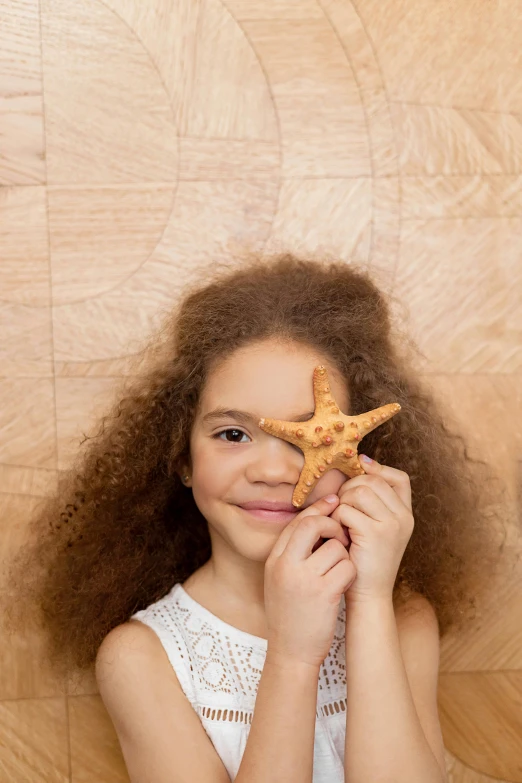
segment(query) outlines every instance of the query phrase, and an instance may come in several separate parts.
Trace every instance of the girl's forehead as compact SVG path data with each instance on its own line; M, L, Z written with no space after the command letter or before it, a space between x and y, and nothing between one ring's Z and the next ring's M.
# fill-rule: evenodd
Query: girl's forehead
M224 363L208 379L203 392L199 412L205 418L217 409L227 409L241 410L265 416L302 415L307 411L314 409L313 380L313 372L315 367L322 363L326 367L333 394L341 409L346 410L349 402L349 393L343 377L326 359L314 355L267 352L257 352L256 356L243 354L235 356L233 360Z

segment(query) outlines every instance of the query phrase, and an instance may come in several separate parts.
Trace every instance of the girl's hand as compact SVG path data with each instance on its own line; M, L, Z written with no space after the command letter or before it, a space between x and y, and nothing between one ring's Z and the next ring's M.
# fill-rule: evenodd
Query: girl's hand
M349 557L356 570L356 577L345 593L346 604L392 597L393 587L402 557L415 525L411 503L411 489L409 476L405 472L374 462L367 463L361 459L366 474L352 478L343 484L338 493L341 503L330 516L346 527L350 538Z
M299 513L282 531L265 563L264 595L268 632L267 658L275 656L294 662L306 663L319 668L330 650L335 632L341 598L356 575L346 548L348 541L340 523L331 518L331 510L339 503L339 497L333 496L333 504L322 498ZM321 538L328 539L314 551Z

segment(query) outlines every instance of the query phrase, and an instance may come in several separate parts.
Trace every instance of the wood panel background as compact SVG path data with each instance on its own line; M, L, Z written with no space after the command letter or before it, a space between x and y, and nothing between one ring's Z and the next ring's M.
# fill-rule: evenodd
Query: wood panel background
M425 358L422 370L469 436L472 453L488 457L509 488L509 536L514 547L519 535L522 393L522 0L487 2L436 0L89 0L0 0L0 495L2 556L13 550L30 515L53 486L85 430L126 370L128 358L184 285L218 259L240 258L241 247L325 252L369 265L387 289L402 298L412 332ZM491 599L469 633L443 641L439 702L449 773L454 783L522 782L522 569L492 586ZM38 638L0 639L0 781L14 783L114 783L128 780L118 743L93 679L73 685L64 699L41 663Z

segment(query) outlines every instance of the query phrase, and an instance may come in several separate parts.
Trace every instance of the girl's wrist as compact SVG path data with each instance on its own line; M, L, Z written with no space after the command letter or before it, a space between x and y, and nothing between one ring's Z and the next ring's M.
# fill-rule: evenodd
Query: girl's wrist
M309 662L288 654L271 649L268 645L265 663L276 667L283 670L287 670L291 673L295 673L297 669L308 672L311 670L317 670L317 674L320 669L320 664Z
M346 610L353 614L359 611L362 612L366 612L370 608L376 607L383 608L393 608L393 598L392 594L388 595L382 595L359 597L361 596L354 597L347 594L345 596Z

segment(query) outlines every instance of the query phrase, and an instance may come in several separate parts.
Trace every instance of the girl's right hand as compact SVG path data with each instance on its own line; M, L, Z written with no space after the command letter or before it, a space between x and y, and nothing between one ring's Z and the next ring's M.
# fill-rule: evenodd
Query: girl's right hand
M303 662L319 667L328 654L333 640L341 597L356 577L356 571L346 548L349 542L341 524L328 516L339 504L338 496L333 504L322 498L298 514L282 531L265 563L264 582L265 611L268 630L267 654L290 661ZM315 552L314 547L321 537L327 539Z

